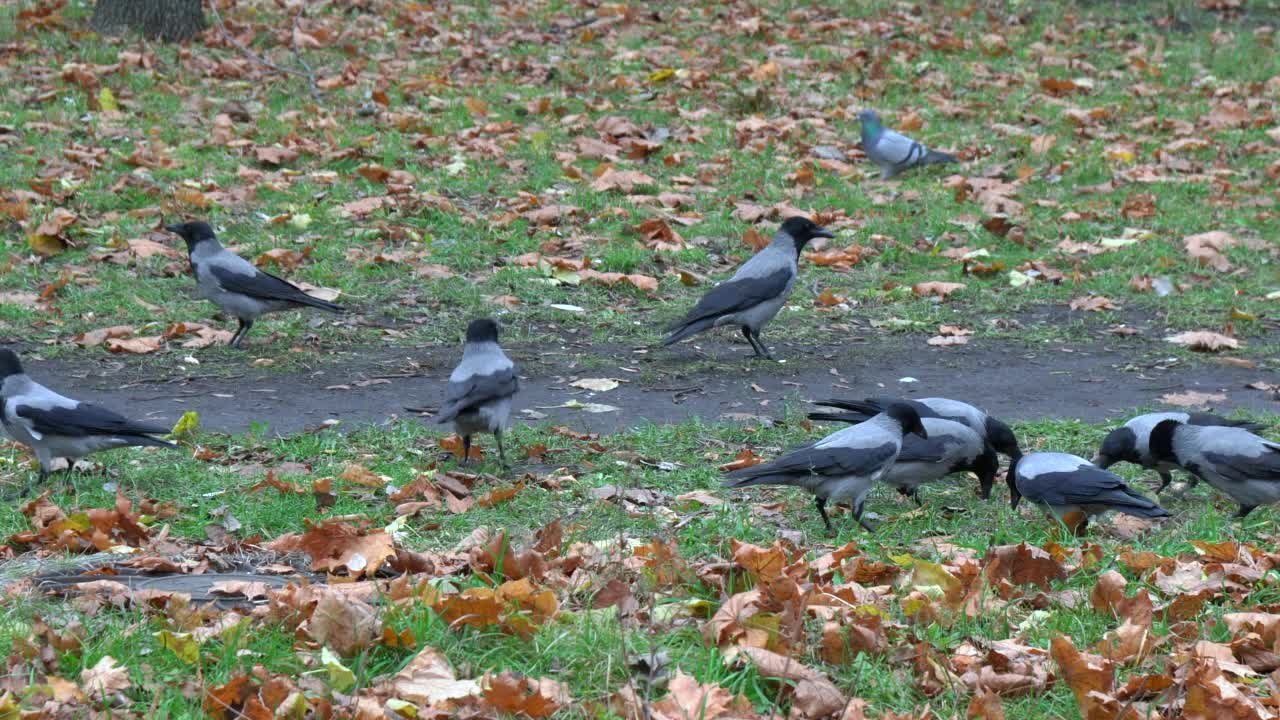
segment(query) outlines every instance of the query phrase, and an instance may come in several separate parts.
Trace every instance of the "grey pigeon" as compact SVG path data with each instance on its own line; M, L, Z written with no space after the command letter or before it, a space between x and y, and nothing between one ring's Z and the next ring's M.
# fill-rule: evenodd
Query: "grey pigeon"
M217 305L226 313L237 318L239 326L228 345L237 348L258 317L264 314L308 306L336 313L346 312L344 307L308 295L298 287L281 278L261 270L248 261L222 247L211 227L202 221L167 225L166 229L182 237L186 242L199 293Z
M1267 440L1240 427L1202 426L1180 423L1174 420L1164 420L1152 428L1148 450L1157 461L1172 463L1193 474L1229 496L1240 505L1236 517L1243 518L1257 506L1280 502L1280 443Z
M858 118L861 124L861 141L865 153L881 170L881 179L888 179L907 169L921 165L955 163L959 160L954 156L943 152L932 150L920 143L893 130L884 127L880 117L874 110L866 109L859 113Z
M873 397L860 401L833 399L817 402L817 405L837 408L843 411L838 413L824 412L809 413L808 418L817 421L836 421L852 423L862 422L880 412L890 403L897 401L904 402L914 407L921 418L937 418L955 421L968 427L976 432L999 453L1008 456L1013 463L1022 455L1016 436L1008 425L969 403L948 398L932 397L917 399L900 399L885 397ZM983 488L982 498L989 498L990 484Z
M854 517L865 530L873 530L862 518L866 497L875 483L892 467L902 448L904 433L914 433L927 440L928 434L915 410L907 404L893 403L882 413L863 423L844 428L811 445L797 450L772 461L729 473L724 483L724 487L737 488L760 485L786 485L802 488L814 494L817 508L829 533L833 530L825 508L828 501L852 500Z
M1009 487L1012 507L1015 511L1022 497L1045 507L1061 522L1069 513L1083 514L1082 522L1075 528L1077 533L1083 533L1091 517L1113 510L1141 518L1156 518L1169 517L1169 513L1155 502L1130 489L1122 478L1106 470L1099 468L1083 458L1071 454L1054 452L1038 452L1025 455L1010 467L1006 480Z
M482 432L494 433L498 447L501 463L506 466L503 433L508 425L512 401L519 389L517 369L498 344L498 325L493 319L476 319L468 325L462 360L451 374L444 404L435 415L435 422L441 424L452 421L463 442L463 464L467 463L473 435Z
M973 471L979 478L982 498L988 497L999 468L999 461L995 451L980 434L963 424L949 420L925 417L921 421L928 435L927 439L911 434L904 436L900 452L894 463L881 479L882 483L895 488L902 494L912 498L918 506L923 505L918 491L922 485L939 480L952 473Z
M1105 438L1092 462L1104 469L1118 462L1129 462L1157 471L1162 480L1156 492L1163 492L1172 481L1171 471L1177 467L1176 462L1158 462L1149 450L1150 431L1160 422L1170 420L1189 425L1239 427L1251 431L1262 430L1266 425L1244 421L1233 420L1205 412L1158 412L1140 415L1128 420L1123 426L1112 431ZM1192 474L1192 484L1197 480Z
M151 436L168 434L169 428L130 420L113 411L63 396L32 380L24 371L18 355L9 349L0 349L0 400L4 406L0 421L10 437L33 450L40 464L39 480L47 479L54 458L62 457L74 460L99 451L129 446L147 446L175 448L175 444ZM23 494L31 489L29 483Z
M791 217L783 223L768 245L739 267L733 277L710 290L683 319L670 327L671 333L662 345L668 346L709 329L725 325L737 325L758 356L774 359L760 339L760 329L778 313L792 290L798 271L798 258L805 245L815 237L832 238L832 232L803 217Z

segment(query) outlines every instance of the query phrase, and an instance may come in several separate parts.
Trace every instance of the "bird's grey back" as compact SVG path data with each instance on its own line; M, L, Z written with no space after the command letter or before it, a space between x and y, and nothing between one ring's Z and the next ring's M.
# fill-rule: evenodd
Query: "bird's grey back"
M478 343L465 343L463 357L450 376L450 382L465 382L469 377L491 375L515 367L512 362L496 342L482 342Z
M902 434L900 425L886 414L881 413L864 422L842 428L814 444L815 448L840 447L856 449L877 447L887 442L901 444Z
M741 265L730 280L750 279L766 277L782 269L790 268L794 272L797 268L796 256L792 239L788 233L778 231L771 242Z
M1069 453L1049 452L1039 452L1026 455L1017 463L1017 476L1031 478L1050 473L1065 473L1074 471L1083 466L1090 466L1089 461L1081 457Z

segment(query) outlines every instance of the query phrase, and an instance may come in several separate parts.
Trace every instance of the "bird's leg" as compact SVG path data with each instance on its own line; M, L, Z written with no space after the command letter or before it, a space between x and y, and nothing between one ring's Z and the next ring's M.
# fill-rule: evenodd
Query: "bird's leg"
M767 347L763 342L757 329L751 332L751 334L758 354L772 361L776 360Z
M920 489L916 488L911 491L910 497L920 509L923 507L922 499L921 499L919 490Z
M1236 519L1242 519L1246 517L1256 506L1250 505L1246 505L1242 504L1234 515L1233 517Z
M461 462L460 464L464 466L468 465L470 460L471 435L463 435L462 439L463 445L463 452Z
M505 457L505 452L504 448L502 432L500 429L495 432L496 444L497 442L500 458L500 463L504 468L508 468L509 466Z
M1164 470L1158 470L1161 482L1157 490L1157 494L1162 494L1172 481L1172 477L1171 472Z
M745 325L741 327L741 333L748 342L757 357L761 355L760 349L752 335L750 328Z
M239 326L236 332L229 343L229 347L239 348L242 340L254 323L254 320L247 320L243 318L237 318Z
M825 498L815 496L815 503L819 513L825 525L828 537L833 537L835 534L827 513L825 509L826 502L827 502Z
M856 501L854 505L853 514L856 520L864 530L870 533L874 533L876 531L863 519L864 501Z

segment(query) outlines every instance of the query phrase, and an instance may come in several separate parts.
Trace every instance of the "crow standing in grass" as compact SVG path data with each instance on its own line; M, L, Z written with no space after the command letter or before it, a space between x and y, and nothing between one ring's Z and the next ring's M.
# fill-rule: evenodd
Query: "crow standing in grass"
M769 244L740 267L733 277L709 291L682 320L671 327L671 334L662 345L668 346L709 329L725 325L737 325L753 349L757 357L774 358L760 339L760 329L778 313L792 290L798 271L798 259L803 248L813 237L832 238L832 232L803 217L791 217L784 222Z
M129 446L178 447L172 443L151 436L168 434L169 428L130 420L110 410L63 396L39 384L26 375L17 354L8 349L0 349L0 399L3 409L0 420L9 436L34 450L40 465L39 480L47 479L54 458L61 457L73 460L103 450ZM32 487L28 484L23 494Z
M881 479L883 483L897 489L899 493L913 499L918 507L923 505L918 491L922 485L939 480L952 473L972 471L979 477L981 498L988 498L999 467L999 461L996 452L980 434L963 424L949 420L925 417L921 421L928 435L927 439L911 434L904 435L901 450L894 463Z
M1060 521L1070 514L1082 515L1082 521L1073 530L1081 535L1087 527L1090 518L1112 510L1138 517L1150 519L1168 517L1169 513L1155 502L1130 489L1121 477L1097 467L1082 458L1071 454L1054 452L1036 452L1022 457L1010 467L1006 479L1010 491L1011 507L1016 510L1022 497L1045 507Z
M1150 451L1150 435L1155 426L1166 420L1172 420L1183 424L1208 427L1213 426L1238 427L1251 431L1262 430L1265 426L1260 424L1228 419L1208 412L1158 412L1136 416L1107 435L1092 462L1104 469L1118 462L1129 462L1157 471L1161 479L1157 492L1163 492L1172 481L1171 471L1178 466L1175 461L1158 461ZM1192 484L1198 479L1192 474Z
M958 162L957 158L952 155L930 149L922 144L893 130L884 127L880 117L874 110L867 109L859 113L858 118L861 124L861 141L865 153L881 170L881 179L890 179L902 171L920 165L952 163Z
M909 404L893 403L882 413L863 423L844 428L809 446L802 448L770 462L730 472L724 484L725 488L737 488L760 485L787 485L802 488L814 494L817 507L829 534L833 527L825 510L828 501L852 500L854 517L863 528L869 532L873 529L862 519L865 499L874 484L892 467L902 448L904 433L913 433L927 440L928 434L915 410Z
M463 442L463 464L467 463L473 435L480 432L494 433L498 447L501 463L507 465L503 443L503 433L508 424L512 400L520 388L516 368L498 344L498 325L493 319L476 319L468 325L462 360L450 376L445 403L436 414L435 422L439 424L452 421Z
M1172 463L1193 474L1229 496L1240 505L1236 518L1243 518L1259 505L1280 502L1280 443L1269 441L1241 427L1203 426L1179 423L1175 420L1163 420L1151 430L1149 445L1150 454L1159 462Z
M199 293L219 306L224 312L237 318L240 326L228 344L237 348L258 317L264 314L307 306L335 313L345 313L344 307L308 295L296 286L281 278L261 270L248 261L223 248L210 226L202 221L167 225L166 229L182 237L186 242Z
M965 425L977 433L998 452L1009 457L1011 462L1016 462L1022 455L1017 439L1008 425L969 403L946 398L930 397L916 400L900 399L914 408L921 418L937 418L949 420ZM895 399L886 397L874 397L859 401L832 399L815 403L822 406L838 408L843 412L815 412L808 415L811 420L820 421L862 422L879 413ZM981 496L984 500L989 496L991 484L985 484Z

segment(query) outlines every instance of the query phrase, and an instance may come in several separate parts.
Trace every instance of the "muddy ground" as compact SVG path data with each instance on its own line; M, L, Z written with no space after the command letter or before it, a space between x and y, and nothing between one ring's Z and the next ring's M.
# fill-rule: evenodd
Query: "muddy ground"
M977 340L960 347L930 347L920 335L903 334L851 340L847 345L795 347L776 342L772 347L783 363L752 360L747 345L727 333L707 335L671 349L595 346L581 342L536 346L511 345L507 350L521 366L525 384L517 405L525 422L546 419L581 430L609 432L647 422L666 423L697 417L710 421L782 416L788 404L832 397L859 398L871 395L945 396L968 400L1012 421L1066 416L1095 423L1120 418L1139 407L1162 406L1161 396L1192 391L1226 396L1210 406L1228 412L1237 408L1280 413L1280 403L1273 394L1245 387L1259 380L1277 381L1276 359L1262 360L1255 369L1221 364L1211 357L1174 360L1167 344L1139 337L1121 338L1098 333L1094 343L1072 344ZM458 349L434 347L332 352L293 372L254 366L252 346L243 356L226 354L202 360L201 365L140 363L132 359L88 353L65 360L29 362L28 372L55 388L83 399L172 424L187 410L199 411L204 429L238 433L264 423L269 434L291 434L336 418L346 429L419 415L438 406ZM570 386L577 378L613 378L623 382L614 390L597 394ZM556 407L572 400L610 405L618 409L602 413Z

